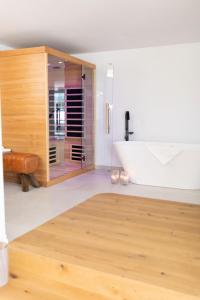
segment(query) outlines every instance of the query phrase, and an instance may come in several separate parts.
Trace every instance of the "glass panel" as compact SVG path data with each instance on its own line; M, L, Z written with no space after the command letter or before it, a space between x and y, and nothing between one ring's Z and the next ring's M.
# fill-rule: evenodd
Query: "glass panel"
M64 61L61 60L53 56L49 56L48 64L49 94L49 128L50 136L51 140L64 139L65 133L65 106L64 108L65 100L65 66Z
M58 58L53 56L48 56L48 70L49 92L49 155L50 175L50 179L51 179L64 174L64 170L61 168L64 163L64 155L65 149L64 151L65 137L65 104L64 106L65 100L65 66L64 62Z
M105 138L104 136L105 144L104 146L107 150L107 162L106 164L112 168L113 162L113 153L115 152L113 148L113 94L114 74L114 67L112 63L108 63L105 68L105 74L104 91L105 111L106 111L105 118Z
M81 65L78 65L63 61L58 58L53 56L49 56L49 135L50 139L49 146L50 179L71 173L81 168L82 152L79 148L82 149L81 140L83 132L83 119L84 117L82 87L82 72Z
M48 63L49 73L49 146L50 179L52 179L75 171L81 168L88 168L94 164L93 126L94 115L93 110L93 70L72 63L63 61L56 57L49 56L49 65Z
M83 154L82 165L83 168L87 168L91 167L94 163L94 131L93 133L94 125L93 127L94 119L94 113L93 92L93 70L89 68L83 66L82 69L82 79L83 77L82 84L83 89L84 109L84 118L83 127L84 129L82 139Z
M81 169L82 151L82 147L81 142L83 131L83 120L84 116L83 107L82 79L82 72L81 65L79 65L68 62L66 65L66 77L65 81L66 95L66 145L70 150L68 157L74 169Z

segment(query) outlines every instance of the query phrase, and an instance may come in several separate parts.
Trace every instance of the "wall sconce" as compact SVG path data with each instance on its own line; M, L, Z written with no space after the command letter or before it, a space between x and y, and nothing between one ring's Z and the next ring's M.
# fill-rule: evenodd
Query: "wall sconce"
M109 78L113 78L114 76L114 67L112 63L108 63L107 68L106 76Z

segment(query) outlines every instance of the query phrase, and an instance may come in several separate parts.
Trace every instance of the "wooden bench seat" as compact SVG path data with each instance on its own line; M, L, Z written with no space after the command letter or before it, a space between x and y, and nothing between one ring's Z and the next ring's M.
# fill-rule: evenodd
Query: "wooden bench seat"
M34 175L34 172L38 169L39 165L39 158L37 155L33 154L25 153L11 152L3 155L4 169L5 172L12 172L18 175L20 183L21 183L22 187L22 191L26 192L29 191L29 184L30 184L35 187L39 187L40 186L38 181L37 180Z

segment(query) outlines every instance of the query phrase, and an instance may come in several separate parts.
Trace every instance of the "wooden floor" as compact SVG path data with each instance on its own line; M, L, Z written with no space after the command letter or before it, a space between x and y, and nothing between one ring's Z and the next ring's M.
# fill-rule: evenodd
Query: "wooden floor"
M61 215L11 243L10 248L10 281L8 285L0 290L0 300L65 300L173 300L200 299L200 206L180 203L113 194L100 194Z

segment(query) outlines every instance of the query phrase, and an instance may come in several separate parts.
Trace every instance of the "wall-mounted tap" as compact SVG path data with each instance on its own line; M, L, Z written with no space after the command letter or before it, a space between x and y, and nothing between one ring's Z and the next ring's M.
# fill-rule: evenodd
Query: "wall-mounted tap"
M130 132L129 129L130 113L129 110L128 112L127 110L125 113L125 141L129 141L129 135L131 135L135 132Z

